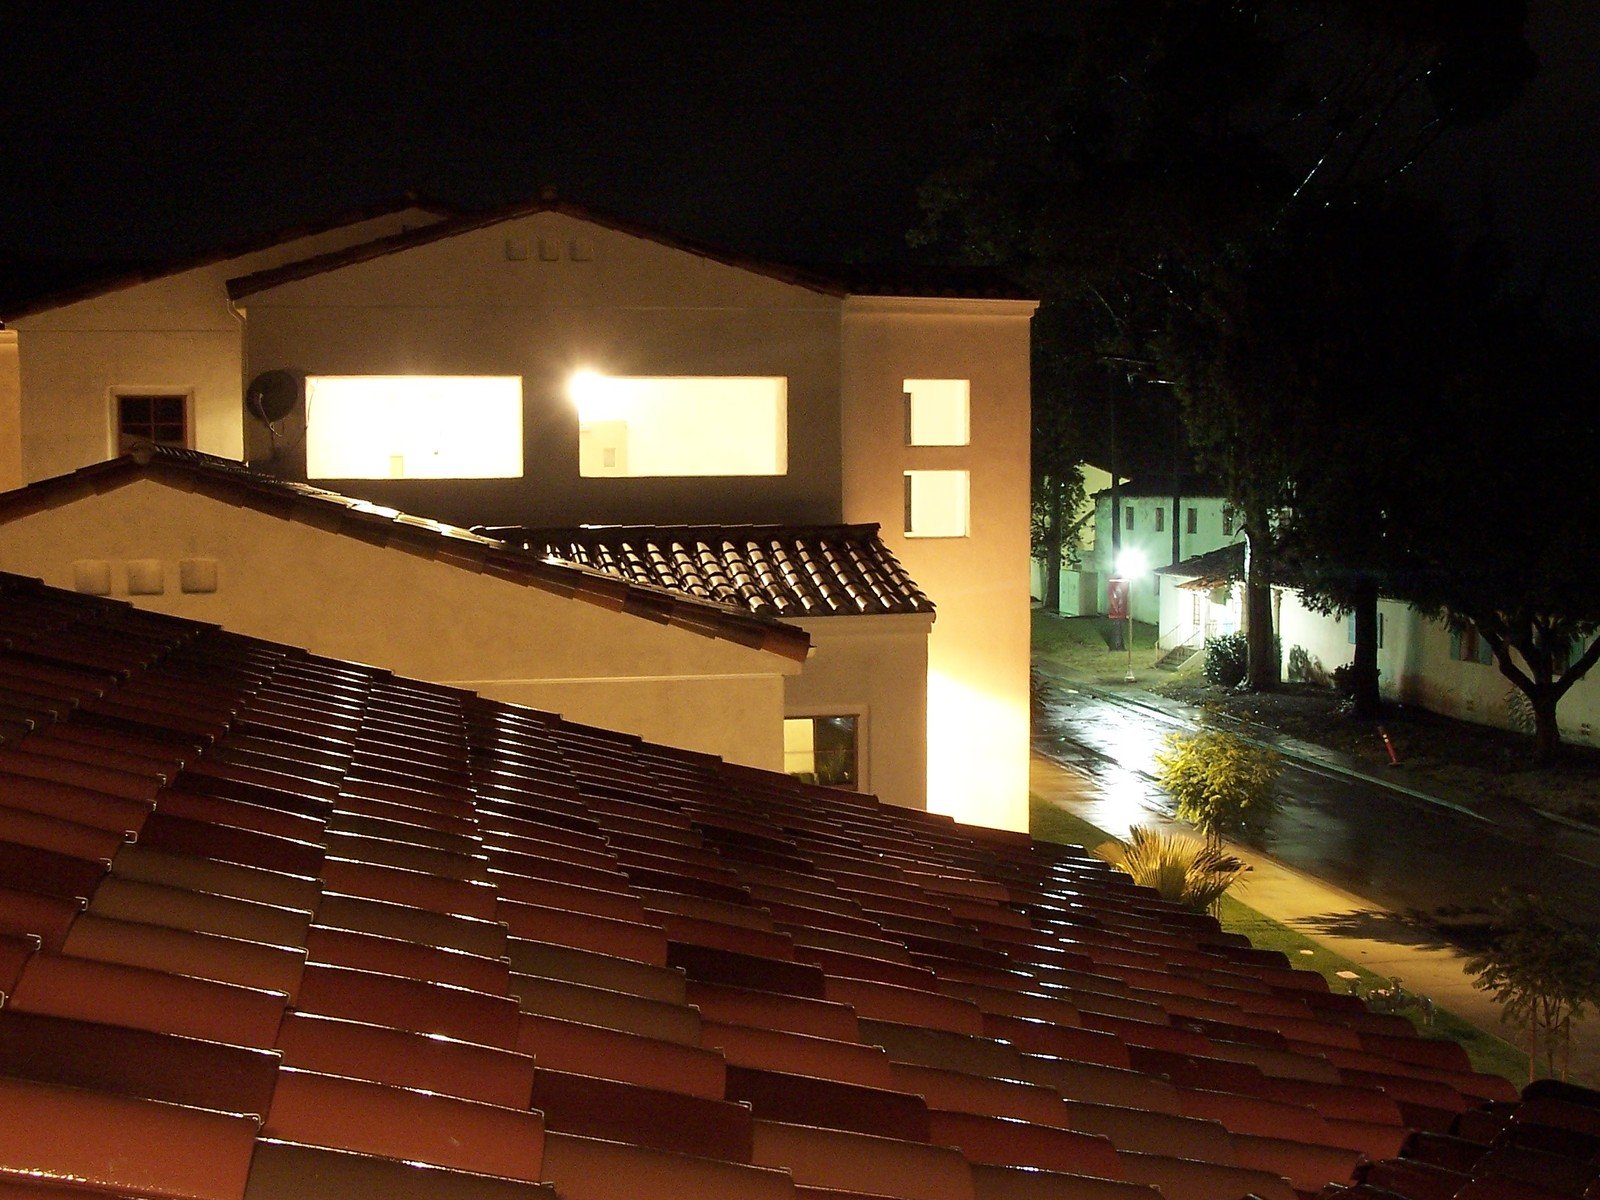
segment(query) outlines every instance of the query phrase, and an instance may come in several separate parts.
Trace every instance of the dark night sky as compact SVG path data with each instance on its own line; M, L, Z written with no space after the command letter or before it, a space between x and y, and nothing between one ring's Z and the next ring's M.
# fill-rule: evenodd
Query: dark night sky
M748 251L809 260L895 253L915 215L912 190L951 142L959 80L1018 14L1046 15L1055 5L1033 0L774 0L768 3L612 4L609 17L579 4L484 3L354 17L346 5L309 6L292 22L278 5L218 5L152 16L144 5L118 5L88 21L77 3L31 3L7 12L0 63L0 259L21 255L103 257L161 255L203 248L419 189L476 207L524 199L551 183L568 199ZM1600 17L1593 0L1534 0L1530 32L1544 64L1538 81L1514 112L1468 147L1449 148L1429 169L1429 179L1475 205L1486 178L1529 263L1548 266L1563 294L1600 309Z

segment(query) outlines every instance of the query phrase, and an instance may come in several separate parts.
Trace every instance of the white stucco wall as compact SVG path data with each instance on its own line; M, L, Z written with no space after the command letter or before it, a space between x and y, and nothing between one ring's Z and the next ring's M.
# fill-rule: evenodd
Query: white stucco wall
M108 562L114 596L154 610L221 625L235 631L552 711L588 723L774 770L782 769L783 676L799 671L798 662L676 628L238 507L146 480L0 524L0 569L41 578L55 586L74 588L76 562ZM186 559L215 559L220 587L212 594L182 592L179 563ZM165 588L160 595L129 595L128 563L156 561Z
M965 821L1013 829L1027 829L1029 620L1029 331L1033 304L1007 301L948 301L853 297L845 307L843 370L843 495L845 520L881 522L884 541L936 604L938 615L929 643L928 807ZM969 537L917 538L904 535L904 471L917 469L970 471ZM905 432L905 379L968 379L970 383L970 444L965 446L907 446Z
M928 715L927 710L928 648L931 617L914 613L864 616L828 616L794 621L811 635L814 648L801 673L785 680L785 716L858 715L859 789L894 804L916 808L927 808Z
M1459 661L1452 656L1450 631L1445 625L1416 614L1403 604L1385 600L1378 607L1383 619L1383 643L1379 651L1380 690L1385 697L1461 719L1504 728L1516 727L1506 702L1515 689L1495 665ZM1348 640L1347 617L1323 617L1307 609L1293 590L1275 590L1279 598L1279 632L1285 660L1293 647L1299 645L1328 673L1351 661L1353 649ZM1593 672L1572 687L1556 711L1564 740L1600 746L1600 680Z
M438 220L437 215L416 208L354 223L247 254L207 264L15 320L20 354L22 472L27 481L48 478L113 455L112 395L119 391L150 391L192 396L192 436L195 449L237 459L243 455L242 390L251 366L243 354L241 322L227 306L226 279Z
M523 477L518 479L332 481L335 489L463 524L761 522L822 523L839 521L839 298L555 212L542 211L243 296L251 371L282 367L310 374L516 375L523 383ZM617 376L781 376L787 380L787 471L770 477L582 478L578 466L578 416L567 385L579 368ZM304 452L295 447L273 466L274 472L304 478ZM269 450L262 429L252 420L249 455L255 462ZM301 413L288 422L287 442L298 448Z
M1143 556L1148 571L1132 581L1130 596L1134 620L1158 625L1158 634L1165 643L1172 640L1161 613L1164 601L1162 594L1173 586L1168 581L1149 572L1174 562L1172 539L1172 496L1123 495L1119 498L1123 509L1120 539L1122 551L1136 550ZM1217 497L1183 497L1180 503L1180 561L1243 540L1242 530L1236 527L1229 532L1224 530L1223 501ZM1100 574L1098 605L1093 611L1104 613L1106 600L1104 582L1114 574L1110 492L1100 492L1095 498L1095 547L1086 564ZM1192 508L1196 516L1196 533L1188 534L1188 514ZM1157 510L1161 511L1163 528L1156 530ZM1128 527L1126 513L1133 513L1133 527Z

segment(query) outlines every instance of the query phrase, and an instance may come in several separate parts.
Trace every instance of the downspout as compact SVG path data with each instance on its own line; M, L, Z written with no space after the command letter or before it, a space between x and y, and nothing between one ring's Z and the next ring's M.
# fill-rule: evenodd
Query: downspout
M246 319L245 314L230 297L225 300L227 310L237 321L239 325L240 363L241 364L240 389L238 396L238 411L240 423L242 457L246 466L253 466L249 450L249 428L246 418L244 400L245 391L250 375L247 359L248 343L245 335Z

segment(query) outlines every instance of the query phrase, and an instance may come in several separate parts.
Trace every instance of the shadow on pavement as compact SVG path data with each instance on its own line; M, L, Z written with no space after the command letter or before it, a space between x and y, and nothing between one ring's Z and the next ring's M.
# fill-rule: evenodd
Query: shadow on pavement
M1437 949L1451 948L1452 944L1435 931L1400 918L1391 913L1376 908L1291 918L1284 923L1312 937L1330 935L1363 939L1416 948Z

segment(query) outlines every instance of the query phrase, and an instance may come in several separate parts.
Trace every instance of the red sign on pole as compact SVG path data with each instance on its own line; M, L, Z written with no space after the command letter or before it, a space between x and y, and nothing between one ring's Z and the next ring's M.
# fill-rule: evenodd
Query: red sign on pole
M1129 581L1114 577L1107 581L1107 598L1108 616L1114 620L1126 620L1129 615Z

